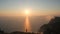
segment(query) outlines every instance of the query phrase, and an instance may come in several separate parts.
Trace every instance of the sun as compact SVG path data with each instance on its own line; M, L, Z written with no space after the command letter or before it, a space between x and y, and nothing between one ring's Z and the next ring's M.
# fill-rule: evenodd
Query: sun
M29 10L25 10L25 14L28 15L29 15Z

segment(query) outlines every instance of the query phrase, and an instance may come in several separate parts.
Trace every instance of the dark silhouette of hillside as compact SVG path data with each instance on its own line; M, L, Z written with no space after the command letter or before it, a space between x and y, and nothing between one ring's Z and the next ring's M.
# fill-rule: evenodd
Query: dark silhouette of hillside
M33 32L24 32L16 31L9 33L5 33L5 32L0 30L0 34L37 34Z
M36 34L32 32L33 33L29 32L24 32L16 31L9 34Z
M48 24L44 24L44 25L40 27L39 32L45 34L60 34L60 17L54 17L56 18L52 19L51 20Z

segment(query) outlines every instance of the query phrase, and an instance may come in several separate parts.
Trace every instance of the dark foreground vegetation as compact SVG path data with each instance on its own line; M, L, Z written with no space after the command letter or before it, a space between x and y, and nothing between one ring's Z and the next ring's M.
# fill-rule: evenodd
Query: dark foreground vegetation
M17 31L9 33L3 33L5 32L0 30L0 34L60 34L60 17L54 17L56 18L52 18L48 24L45 24L40 27L39 32L40 33L35 33L31 32L33 33L29 32L21 32Z
M45 25L41 26L39 32L45 34L60 34L60 17L56 17L52 19L51 19L49 23L47 24L43 24Z

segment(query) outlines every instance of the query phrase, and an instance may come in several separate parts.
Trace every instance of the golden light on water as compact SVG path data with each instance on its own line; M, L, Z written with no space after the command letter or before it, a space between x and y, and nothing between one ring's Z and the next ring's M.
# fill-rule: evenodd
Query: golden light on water
M29 23L29 18L30 17L26 16L25 27L25 33L27 29L27 32L31 32L30 21Z

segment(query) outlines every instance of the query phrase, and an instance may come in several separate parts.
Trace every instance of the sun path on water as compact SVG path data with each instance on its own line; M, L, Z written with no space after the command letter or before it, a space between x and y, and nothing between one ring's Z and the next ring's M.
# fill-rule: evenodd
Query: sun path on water
M29 21L29 17L27 16L26 15L25 22L25 32L31 32L31 26Z

